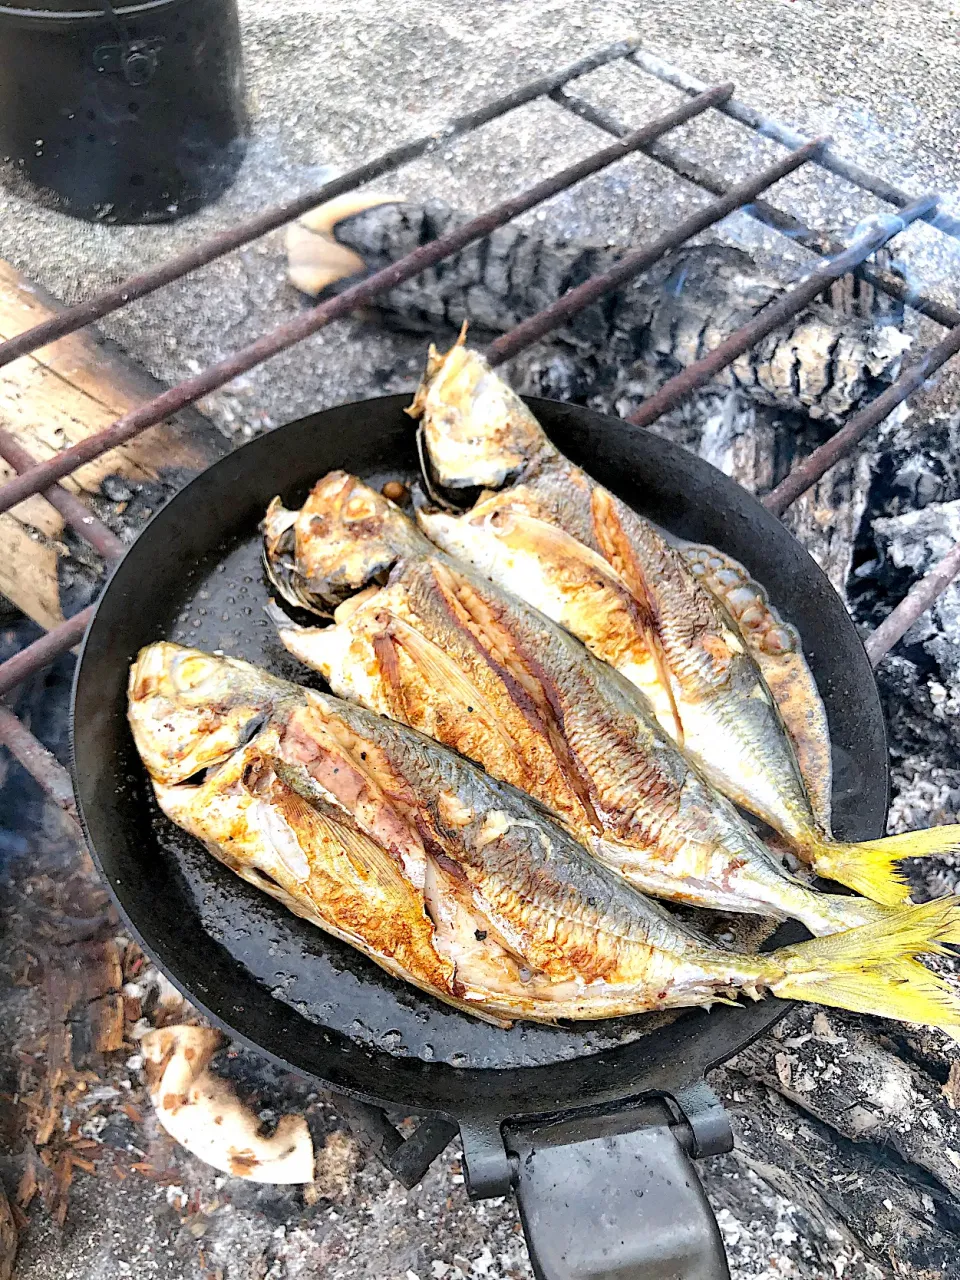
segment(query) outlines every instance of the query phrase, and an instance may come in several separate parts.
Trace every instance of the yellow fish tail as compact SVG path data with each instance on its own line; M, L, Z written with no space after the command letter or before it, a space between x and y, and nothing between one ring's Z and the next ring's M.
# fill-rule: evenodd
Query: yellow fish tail
M960 825L947 825L859 843L818 841L811 851L813 869L820 875L843 884L875 902L888 905L898 905L909 900L910 888L898 864L902 859L914 857L939 856L960 850Z
M941 953L960 928L960 898L950 897L919 905L909 905L887 913L875 923L778 950L769 957L785 970L781 976L768 979L768 989L779 997L804 1000L891 1019L939 1027L960 1036L960 994L914 959L919 953Z

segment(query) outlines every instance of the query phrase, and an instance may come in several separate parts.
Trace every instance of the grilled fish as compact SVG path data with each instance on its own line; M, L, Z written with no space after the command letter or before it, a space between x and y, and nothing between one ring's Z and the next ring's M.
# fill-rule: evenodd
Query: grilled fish
M466 514L420 511L421 526L439 547L467 561L571 631L645 693L659 722L716 788L781 833L818 874L837 881L878 902L890 904L906 900L910 891L895 867L901 858L947 852L960 846L960 826L951 826L858 844L835 841L823 816L818 817L780 709L752 652L768 643L747 644L747 614L739 625L683 554L655 525L640 516L559 453L519 397L461 342L442 357L432 347L426 373L409 412L420 419L421 450L434 492L467 496L481 488L480 498Z
M353 705L282 681L246 663L160 641L142 649L130 672L128 720L162 810L238 874L306 919L360 949L389 972L450 1003L492 1019L597 1018L709 1003L764 991L960 1030L960 1000L912 956L941 949L941 933L953 928L956 908L949 900L902 908L885 921L757 956L726 953L712 946L600 864L527 797L419 734Z
M280 637L289 651L323 675L335 693L417 729L481 764L491 775L520 787L549 808L592 853L647 893L698 906L800 920L818 935L878 920L887 909L854 897L829 896L807 887L787 872L733 806L710 787L656 723L637 689L560 627L433 546L398 507L351 475L333 471L317 483L300 511L287 511L275 499L264 521L264 557L268 575L284 600L326 616L337 600L332 627L300 627L276 611ZM387 573L385 586L369 588Z
M748 254L728 244L682 246L630 284L571 318L550 340L559 355L570 354L577 369L578 395L616 399L615 388L643 371L657 382L699 359L783 293L789 285L762 272ZM898 375L902 354L910 342L901 329L902 309L852 276L836 289L832 304L817 301L734 362L715 381L757 403L836 422ZM458 328L465 321L492 334L507 331L588 278L611 268L627 248L555 241L508 224L409 281L383 293L377 303L393 322L406 328L434 333L443 327ZM418 205L364 192L335 200L304 215L288 233L289 275L296 287L314 295L346 278L380 269L466 221L465 216L438 201Z

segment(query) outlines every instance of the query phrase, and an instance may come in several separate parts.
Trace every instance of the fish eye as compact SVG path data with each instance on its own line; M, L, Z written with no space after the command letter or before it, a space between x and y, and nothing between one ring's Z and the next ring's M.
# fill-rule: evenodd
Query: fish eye
M375 506L366 496L358 494L351 497L344 509L344 517L346 522L358 522L366 520L375 515Z
M204 655L187 655L180 658L175 664L171 673L176 688L181 692L187 692L197 689L216 672L217 664Z

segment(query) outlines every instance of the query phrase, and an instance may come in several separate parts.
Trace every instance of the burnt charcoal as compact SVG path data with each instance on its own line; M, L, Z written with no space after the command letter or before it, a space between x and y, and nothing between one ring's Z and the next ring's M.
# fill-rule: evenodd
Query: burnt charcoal
M58 592L62 611L67 618L83 609L98 597L107 576L107 567L98 553L70 527L66 526L59 537L66 552L58 556L57 565Z
M873 536L882 558L876 578L883 583L885 566L890 566L890 577L904 573L909 586L924 575L960 540L960 500L945 503L937 502L901 515L876 519L873 523ZM960 685L960 587L955 582L946 589L931 609L906 632L903 643L908 647L920 645L931 658L942 680L949 685Z
M914 415L885 431L882 450L871 489L870 506L875 516L894 516L935 503L948 503L960 499L960 414L938 415L920 423Z
M91 509L108 527L126 542L130 542L148 521L196 472L182 468L170 468L163 471L156 479L148 481L131 481L128 477L106 476L100 484L100 492L90 496Z
M120 476L107 476L102 481L100 487L102 494L112 502L127 502L133 497L134 491L126 479Z
M584 396L601 395L638 364L658 383L702 357L784 292L788 284L762 274L748 254L733 246L713 243L684 247L666 256L647 272L571 319L551 337L551 348L573 353L583 367L577 388ZM909 344L898 326L903 314L853 278L838 283L829 303L819 300L740 358L716 380L719 386L739 389L748 400L836 422L897 375L902 352ZM540 310L588 278L612 267L627 248L551 239L507 226L381 296L378 305L395 325L419 331L457 330L465 319L481 331L501 334ZM383 204L340 220L332 230L337 241L359 254L370 270L378 270L467 219L438 201L425 204Z
M858 621L875 627L931 567L949 550L960 535L960 414L939 416L925 423L914 416L886 430L876 457L865 514L858 537L855 558L857 568L850 584L850 599ZM927 614L911 627L896 652L910 655L923 670L951 689L960 685L960 588L954 583Z

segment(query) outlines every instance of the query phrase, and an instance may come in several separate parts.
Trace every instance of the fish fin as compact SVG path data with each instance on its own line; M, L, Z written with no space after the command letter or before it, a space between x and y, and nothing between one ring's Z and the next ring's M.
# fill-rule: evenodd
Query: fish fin
M346 816L346 810L341 810L336 802L313 777L305 765L300 763L292 763L275 754L262 752L263 759L285 786L308 804L314 811L329 814L335 813L339 816L341 812Z
M960 824L931 828L859 843L834 842L827 840L818 841L811 851L811 864L817 874L843 884L877 903L896 905L909 899L910 887L896 863L905 858L945 855L960 850Z
M960 1039L960 999L950 986L917 961L901 961L896 969L834 975L814 974L807 979L795 980L775 988L775 993L781 997L811 1001L824 1005L905 1022L937 1027L951 1035L954 1040Z
M296 819L305 813L309 822L319 827L325 835L338 844L361 880L373 880L383 891L388 891L391 885L402 885L406 892L410 887L400 864L383 846L360 829L350 815L329 801L304 766L292 764L276 756L264 757L290 794L276 802L295 830Z
M799 999L892 1019L940 1027L960 1035L960 993L915 960L914 956L924 953L942 954L960 926L960 899L950 897L919 905L908 905L885 914L878 922L778 950L769 957L785 967L786 973L765 983L770 991L781 998Z
M382 890L387 891L391 885L403 882L404 888L409 889L401 868L388 852L374 840L358 829L344 817L343 821L296 794L287 798L282 806L290 812L291 826L294 825L299 812L308 811L313 822L319 826L328 837L336 841L358 876L363 880L373 880Z
M446 693L463 704L464 709L480 710L511 754L519 755L517 743L502 724L497 712L475 682L435 644L400 619L392 618L390 625L391 639L406 653L430 686L443 688Z
M654 663L658 680L668 699L678 745L682 748L684 741L684 730L674 692L668 663L657 625L657 608L648 590L645 577L629 539L622 526L611 496L606 490L597 485L591 493L591 512L595 538L605 560L617 569L619 575L640 607L636 612L635 619Z

